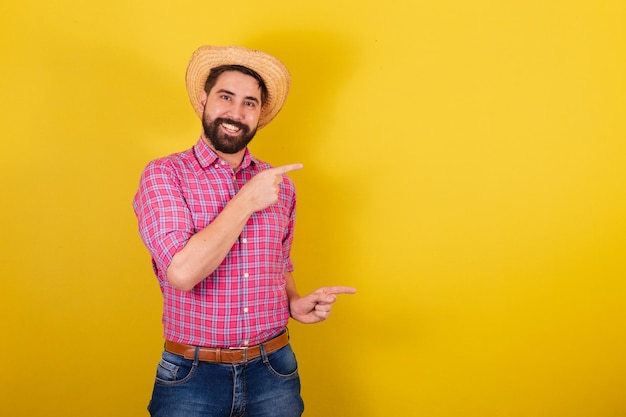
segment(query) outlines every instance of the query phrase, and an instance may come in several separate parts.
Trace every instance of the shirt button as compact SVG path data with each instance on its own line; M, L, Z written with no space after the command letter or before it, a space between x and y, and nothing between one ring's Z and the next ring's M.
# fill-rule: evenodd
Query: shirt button
M243 344L245 345L243 346L248 346L249 342L249 340L244 340Z
M243 238L242 241L242 243L247 243L247 238Z
M244 273L244 278L248 278L249 276L249 274L248 273Z
M243 309L244 313L248 313L249 309L247 307Z
M222 165L225 165L226 163L226 162L222 160L221 162L220 160L220 164Z

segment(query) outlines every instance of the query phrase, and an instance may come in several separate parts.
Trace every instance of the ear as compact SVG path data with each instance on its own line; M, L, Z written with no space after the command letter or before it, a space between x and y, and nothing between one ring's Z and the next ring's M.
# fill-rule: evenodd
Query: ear
M208 96L206 92L204 91L202 91L200 96L200 100L199 101L202 106L202 108L204 108L206 104Z

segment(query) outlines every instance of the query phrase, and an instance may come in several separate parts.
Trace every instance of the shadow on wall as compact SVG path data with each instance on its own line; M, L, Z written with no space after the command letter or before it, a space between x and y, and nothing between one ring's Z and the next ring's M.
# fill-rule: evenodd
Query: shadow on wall
M299 162L304 163L304 170L290 175L296 183L298 191L298 208L296 234L293 253L296 282L301 293L306 293L325 285L354 285L354 281L342 282L342 277L351 276L354 269L349 263L359 258L346 253L351 250L347 236L354 235L353 215L365 191L357 172L346 174L342 168L330 166L321 149L334 149L331 142L338 139L332 133L347 127L336 128L338 123L355 123L342 117L336 103L337 95L358 69L359 52L354 42L333 33L285 30L271 32L249 40L244 46L263 50L276 56L287 66L292 76L290 95L281 113L251 144L255 155L275 165ZM346 366L331 347L352 341L333 339L339 322L331 321L313 327L293 325L291 330L298 353L303 371L303 394L309 405L315 408L310 411L322 415L333 415L346 406L352 415L366 415L366 410L358 410L360 402L349 399L361 396L353 391L358 385ZM328 370L333 370L332 381L328 382ZM339 160L334 154L330 160Z
M333 114L335 92L341 89L344 84L355 71L357 64L358 53L355 45L348 40L329 33L305 31L301 32L289 31L281 31L267 34L249 41L247 46L263 50L276 56L286 65L292 76L291 89L290 94L282 113L276 119L281 121L275 124L281 137L290 138L297 134L296 144L301 144L305 147L314 140L318 141L322 140L329 120Z
M303 264L311 276L316 278L309 288L325 285L339 285L337 275L328 277L328 271L339 271L345 268L346 253L345 240L336 238L350 233L350 216L353 211L356 197L364 192L354 172L354 178L346 175L340 167L329 166L319 149L332 149L332 141L336 139L332 134L341 115L336 115L335 98L357 67L358 53L354 43L330 33L303 31L275 31L250 40L247 46L263 50L275 55L285 63L292 75L290 95L281 113L251 144L255 155L275 165L299 162L304 162L304 171L291 174L298 188L298 222L294 247L296 258L299 252L306 253L306 258L296 266L296 272L301 271ZM318 277L326 277L332 282L320 282ZM354 123L354 121L345 121L341 123Z

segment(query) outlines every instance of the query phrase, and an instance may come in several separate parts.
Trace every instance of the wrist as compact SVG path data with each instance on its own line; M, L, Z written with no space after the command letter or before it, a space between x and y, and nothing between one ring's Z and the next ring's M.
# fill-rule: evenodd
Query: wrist
M294 318L294 311L296 302L301 298L297 293L293 293L295 294L288 295L288 306L289 314L291 318Z
M247 219L255 212L252 208L252 203L247 199L239 193L238 193L226 204L233 209L243 214Z

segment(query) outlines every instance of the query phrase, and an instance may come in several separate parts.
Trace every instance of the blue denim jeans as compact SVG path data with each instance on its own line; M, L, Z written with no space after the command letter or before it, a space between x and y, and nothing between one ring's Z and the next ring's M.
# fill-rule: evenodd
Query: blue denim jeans
M246 363L236 364L213 363L187 359L181 356L164 351L158 366L152 397L148 407L151 417L297 417L302 415L304 407L300 392L300 383L296 358L290 344L268 355L261 349L262 355Z

